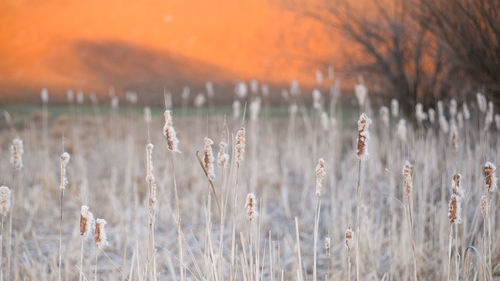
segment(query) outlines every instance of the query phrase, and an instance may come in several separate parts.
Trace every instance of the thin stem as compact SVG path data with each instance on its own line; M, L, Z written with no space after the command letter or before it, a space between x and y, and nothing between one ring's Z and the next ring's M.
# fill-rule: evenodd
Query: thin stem
M83 256L84 244L84 240L82 236L81 241L81 247L80 264L80 268L79 281L83 280L82 279L83 267Z
M62 279L62 239L63 219L63 202L64 190L61 190L60 193L60 218L59 245L59 260L58 264L59 274L59 281L63 280Z
M314 233L313 242L314 246L313 251L313 281L317 281L317 241L318 237L319 219L321 202L319 196L317 196L315 212L314 227Z
M96 245L95 256L95 262L94 277L94 281L97 281L97 275L98 259L98 250L99 250L97 246Z
M355 240L356 246L355 251L356 249L356 281L359 281L359 251L360 243L359 239L360 223L360 215L361 193L361 185L360 187L361 179L361 160L358 160L358 170L357 191L357 208L356 225Z
M448 257L448 268L447 281L450 281L451 269L451 255L452 243L453 231L453 226L454 225L450 224L449 236L449 240Z
M238 195L239 173L239 164L236 164L236 176L235 185L233 193L234 193L233 214L233 227L232 232L231 253L231 261L230 276L230 280L233 281L234 279L234 267L235 247L236 239L235 235L236 229L236 212Z

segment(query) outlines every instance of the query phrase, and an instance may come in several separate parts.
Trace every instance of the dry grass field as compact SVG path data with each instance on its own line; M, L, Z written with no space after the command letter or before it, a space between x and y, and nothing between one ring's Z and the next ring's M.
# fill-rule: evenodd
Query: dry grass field
M74 106L66 114L54 115L44 106L36 115L5 114L0 124L0 184L9 187L0 189L2 280L188 280L233 281L401 280L500 280L500 224L497 219L498 198L494 165L499 163L500 140L494 111L481 97L464 105L453 101L440 104L434 113L417 109L417 114L397 110L395 103L381 110L366 106L354 110L356 118L346 118L339 109L306 111L304 105L294 106L283 116L267 117L265 107L252 103L238 115L167 113L167 119L156 110L150 120L135 111L118 113L111 111L104 114L84 113ZM220 142L227 144L220 153Z

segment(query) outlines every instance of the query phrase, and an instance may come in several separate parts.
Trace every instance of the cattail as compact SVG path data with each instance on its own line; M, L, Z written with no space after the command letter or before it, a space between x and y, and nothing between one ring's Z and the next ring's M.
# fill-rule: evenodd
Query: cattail
M84 99L84 95L82 91L78 91L77 94L77 103L81 105L82 103L83 105ZM113 106L113 103L112 104Z
M496 168L494 164L490 162L486 162L484 165L484 170L485 182L485 186L488 191L491 192L495 190L497 186L497 178L495 174Z
M482 195L480 205L483 216L486 218L488 213L489 206L488 199L487 195Z
M324 246L325 250L325 253L327 257L330 257L331 253L330 254L331 245L331 241L330 237L326 236L328 237L325 237L325 242Z
M144 119L147 124L150 124L152 119L151 111L150 107L145 107L144 110Z
M405 194L408 196L410 196L413 189L413 181L412 168L413 168L409 161L406 161L403 167L402 173L403 177L404 184L405 190Z
M355 87L354 91L359 104L361 107L364 106L368 92L368 91L367 87L362 84L356 84Z
M24 152L23 146L23 142L20 138L15 138L12 142L10 149L11 155L10 162L14 167L14 168L19 170L23 168L22 156Z
M67 99L69 104L72 104L74 101L74 92L71 90L67 90L66 95L67 93Z
M415 108L415 114L417 122L421 125L422 123L427 117L423 109L423 105L421 103L417 103L417 104Z
M149 207L150 215L153 219L154 218L155 210L156 210L157 194L157 185L154 181L151 185L149 203Z
M204 166L207 173L208 177L211 181L215 179L215 171L213 161L214 163L214 159L212 147L213 142L210 138L206 137L204 139Z
M389 111L387 107L386 106L382 106L379 111L383 124L387 127L389 126Z
M488 110L486 114L485 123L485 128L487 131L490 127L493 121L493 119L494 107L493 102L490 101L488 104Z
M487 101L485 97L482 93L478 92L476 95L478 106L481 112L486 112L487 106Z
M250 120L252 121L256 121L258 118L261 106L261 101L260 97L256 97L250 104Z
M321 110L322 108L322 104L321 102L322 98L321 93L318 89L314 89L312 93L313 101L313 108L317 110Z
M116 110L117 108L118 110L119 104L119 98L117 96L113 96L111 100L111 107Z
M324 159L322 158L320 158L316 167L316 196L319 197L321 196L322 181L326 175L326 171Z
M249 84L250 85L250 89L252 94L256 94L258 93L259 85L258 81L254 79L252 79Z
M241 82L236 85L235 92L238 97L243 99L246 98L248 92L247 85L243 82Z
M432 124L436 123L435 122L435 110L432 108L431 107L428 111L429 122Z
M399 138L401 141L406 142L407 140L407 135L406 120L402 119L400 119L397 126L397 130Z
M172 115L170 114L172 114L170 110L167 110L164 112L165 124L163 128L163 133L166 138L167 142L167 149L173 152L181 153L181 152L178 148L178 146L179 140L177 139L175 130L173 126Z
M206 89L207 95L209 98L213 98L215 95L214 86L213 88L213 83L209 81L205 83L205 87Z
M299 83L295 80L293 80L290 85L290 92L291 96L295 97L296 96L300 95L301 92Z
M495 114L495 118L494 118L497 131L498 130L500 130L500 114Z
M351 249L352 244L353 232L350 225L349 225L345 232L345 245L348 250Z
M247 215L249 220L252 221L257 218L258 214L257 209L257 204L256 197L254 193L248 193L246 198L246 202L245 206L247 209Z
M85 239L89 238L94 229L95 225L94 217L92 213L89 211L89 207L85 205L81 206L80 227L80 234L83 239Z
M447 121L445 116L444 115L440 115L439 118L439 122L440 128L443 133L448 133L449 129L448 121Z
M6 216L10 210L11 206L11 192L8 186L1 186L0 189L0 213L2 216Z
M322 110L320 117L322 128L325 132L329 130L329 120L327 112L323 111Z
M238 167L240 163L242 159L243 161L243 156L245 149L245 144L246 140L245 135L245 129L246 128L242 127L238 130L236 137L235 157L236 163Z
M189 98L190 94L190 88L186 86L183 89L183 90L181 95L182 101L183 99L186 103Z
M70 154L66 152L64 152L60 157L60 190L65 190L66 185L67 187L68 182L66 174L66 169L70 159Z
M291 117L295 117L298 111L298 107L297 104L294 103L290 105L289 108L289 112Z
M461 174L457 173L453 175L452 182L452 193L458 198L456 199L462 200L464 196L464 190L462 189L461 182Z
M392 99L391 102L391 108L392 116L394 117L398 117L399 115L399 103L396 99Z
M453 149L455 153L457 152L458 148L458 132L457 128L455 124L452 124L451 126L450 137L450 141Z
M358 127L357 148L357 155L358 159L362 160L366 160L368 156L368 145L369 135L368 128L371 123L371 119L369 119L365 113L362 113L359 120L358 121Z
M98 247L98 248L102 250L104 247L108 245L107 237L105 227L106 223L107 224L106 220L98 218L96 221L95 232L95 242Z
M235 100L232 105L233 109L233 117L236 119L238 119L240 115L240 109L241 105L239 100Z
M468 106L466 102L464 102L462 106L463 116L465 120L469 120L470 118L470 112Z
M41 94L41 99L44 104L47 104L49 99L48 90L45 88L44 87L41 91L40 96Z
M221 141L219 144L218 161L218 163L217 163L219 166L224 168L229 160L229 155L225 152L225 148L227 144L225 142Z
M151 143L150 143L146 145L146 181L148 184L152 184L155 180L153 173L153 161L152 156L154 145Z
M443 103L440 99L437 103L438 115L440 116L444 116L444 108Z
M457 224L461 223L461 215L460 217L461 210L461 206L460 201L456 195L452 194L451 198L449 202L449 206L448 217L450 222L453 223L457 223Z
M196 108L201 108L205 104L206 100L205 96L201 93L200 93L195 97L194 102L194 104Z
M450 119L452 119L456 116L457 112L457 103L455 99L451 99L450 101L449 108Z

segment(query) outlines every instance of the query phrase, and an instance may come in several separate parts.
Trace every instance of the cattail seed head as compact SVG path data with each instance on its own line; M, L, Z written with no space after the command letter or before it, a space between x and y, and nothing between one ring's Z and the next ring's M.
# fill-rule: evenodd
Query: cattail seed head
M98 218L96 221L95 232L95 242L98 247L98 248L102 250L104 247L108 245L107 237L105 227L106 223L107 224L106 220Z
M391 102L391 108L392 116L394 117L398 117L399 115L399 104L398 100L394 99L392 99Z
M478 92L476 96L477 100L478 106L481 112L486 112L487 106L487 102L486 98L483 94Z
M406 161L403 167L402 175L403 175L404 184L405 190L405 194L408 196L410 196L413 189L413 181L412 168L413 168L409 161Z
M243 155L245 150L245 146L246 140L245 135L246 131L244 127L243 127L238 130L236 137L235 156L235 160L238 167L240 163L243 159Z
M493 122L494 116L494 107L493 102L490 101L488 104L488 110L486 114L485 121L485 130L488 130Z
M150 107L145 107L144 110L144 119L147 124L151 123L152 118L151 111Z
M23 168L22 156L24 152L23 146L23 142L20 138L15 138L12 142L10 149L11 155L10 162L14 167L15 169L19 170Z
M48 90L45 88L44 87L41 91L41 99L44 104L47 104L49 99L49 97Z
M328 237L325 237L325 242L324 246L325 250L325 253L327 257L330 257L331 253L330 254L331 245L331 241L330 237L326 236Z
M11 206L11 192L8 186L1 186L0 189L0 213L2 216L6 216L10 210Z
M481 210L482 213L485 218L487 217L489 206L488 198L487 195L482 195L480 204Z
M399 138L402 142L406 142L407 140L407 135L406 120L404 119L400 119L398 123L397 129Z
M462 188L461 174L457 173L458 174L453 175L452 182L452 193L458 198L456 199L462 200L464 196L464 191Z
M386 106L382 106L379 111L383 124L387 127L389 126L389 110Z
M458 149L458 130L455 124L453 124L451 125L450 138L451 145L452 147L454 152L456 153Z
M446 134L447 133L449 132L449 127L448 122L445 116L444 115L440 115L439 118L439 125L442 132Z
M468 106L466 102L464 102L462 106L463 116L465 120L469 120L470 118L470 112Z
M449 202L449 206L448 215L449 221L452 223L460 224L461 222L461 215L460 217L461 210L461 206L460 201L456 195L452 194L451 198Z
M358 124L357 150L357 155L358 159L362 160L366 160L368 156L368 145L369 135L368 128L371 123L371 119L369 119L365 113L362 113L359 119Z
M325 163L323 158L320 158L316 167L316 196L319 197L320 197L322 193L321 192L322 182L325 176L326 176L326 172Z
M432 108L431 107L428 111L429 122L432 124L436 123L435 122L435 110Z
M181 152L178 148L178 146L179 140L177 139L175 130L173 126L172 115L171 111L169 110L164 111L165 124L163 128L163 133L167 141L167 149L173 152L181 153Z
M416 107L415 108L415 114L417 122L421 125L424 120L427 119L426 113L425 113L423 109L423 105L421 103L417 103Z
M68 182L66 172L67 174L67 170L66 169L70 159L71 158L69 153L65 152L60 156L60 190L65 190L66 185L67 187Z
M345 232L345 245L348 250L351 249L352 244L353 232L350 225L349 225Z
M154 145L151 143L150 143L146 145L146 181L148 184L152 184L155 180L153 173L153 169L154 169L153 165L153 161L152 156Z
M485 178L485 186L488 191L491 192L495 190L497 186L497 178L495 173L496 169L496 167L493 163L489 162L484 163L484 168L483 170Z
M224 142L222 140L219 144L218 160L218 164L219 166L224 168L228 162L229 160L229 156L225 151L225 147L228 145Z
M157 186L155 182L154 181L151 185L150 191L149 204L150 223L151 224L153 224L155 219L156 208L157 202Z
M254 193L248 193L246 198L246 202L245 206L247 209L247 215L249 220L252 221L258 217L256 197Z
M85 205L81 206L80 227L80 234L83 239L85 239L89 238L94 229L95 225L94 217L92 213L89 211L89 207Z
M204 165L208 176L210 180L214 180L215 178L214 158L213 153L212 146L213 142L210 138L206 137L204 139Z
M449 108L450 119L452 119L456 116L457 112L457 103L455 99L451 99L450 101Z

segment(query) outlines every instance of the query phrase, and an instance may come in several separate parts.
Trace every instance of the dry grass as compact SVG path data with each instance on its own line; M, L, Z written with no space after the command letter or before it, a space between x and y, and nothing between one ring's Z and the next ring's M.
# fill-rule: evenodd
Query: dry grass
M496 219L497 191L488 192L486 186L493 188L491 169L484 174L484 162L499 163L500 144L497 129L484 130L485 115L469 103L472 118L456 128L453 137L437 124L406 122L402 138L401 111L394 118L384 107L382 117L371 114L370 139L366 148L357 143L358 129L355 118L326 123L324 114L305 115L303 110L292 107L295 113L289 118L254 118L242 123L243 110L238 120L228 116L195 117L171 116L165 129L162 116L153 116L148 126L141 115L72 115L40 120L13 116L12 126L5 126L0 135L0 184L9 186L12 192L12 210L5 218L6 227L12 220L12 228L4 227L2 233L4 263L2 267L4 280L59 280L60 149L72 155L66 169L67 186L64 193L62 235L62 280L76 280L81 274L83 280L237 280L248 281L271 280L355 280L355 271L350 277L352 259L356 259L360 280L428 280L446 280L448 274L455 280L489 280L500 277L499 227ZM95 216L106 220L107 246L99 248L93 239L81 239L79 221L81 205L88 205ZM465 195L460 200L461 224L451 228L448 213L448 201L452 193L452 178L457 173ZM23 140L22 169L11 164L10 145L15 138ZM318 186L316 166L320 157L327 169ZM217 161L209 148L223 142L228 144L222 146ZM405 182L401 170L407 160L410 164ZM254 194L251 209L244 200L250 192ZM205 151L201 170L196 151ZM151 154L146 157L145 148L148 143L154 144ZM327 252L321 251L326 237L328 242ZM369 151L369 157L361 163L357 156L364 158ZM84 255L80 272L80 249Z

